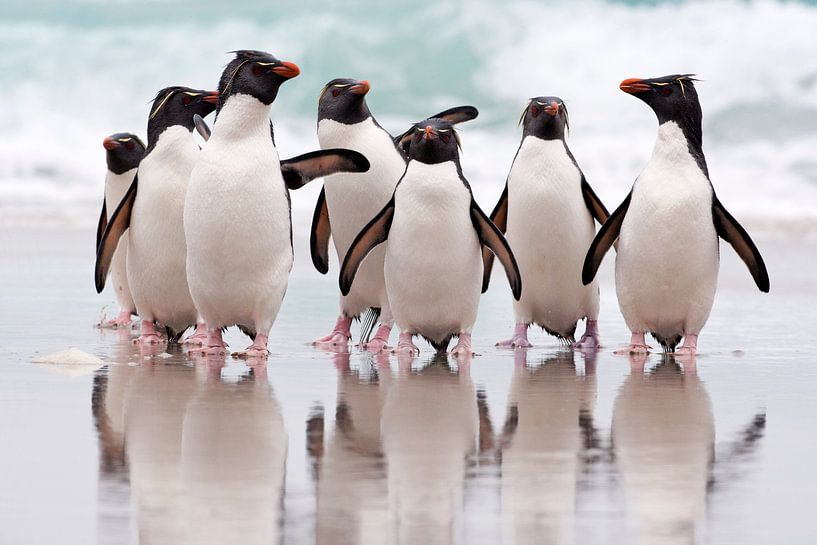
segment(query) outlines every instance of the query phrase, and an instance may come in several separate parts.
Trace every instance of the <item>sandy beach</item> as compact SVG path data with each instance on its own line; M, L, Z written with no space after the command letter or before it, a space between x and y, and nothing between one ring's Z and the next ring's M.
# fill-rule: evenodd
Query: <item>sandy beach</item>
M674 360L653 353L641 371L636 362L611 354L628 336L614 297L611 259L602 268L601 350L595 358L566 351L538 331L532 334L533 349L513 352L492 347L512 329L508 287L497 281L483 299L473 338L478 355L469 365L433 361L430 347L409 364L394 357L319 352L306 344L330 326L336 309L336 270L323 278L310 269L303 241L296 240L296 264L282 311L271 333L269 364L252 370L239 360L196 362L177 349L152 357L131 346L131 333L93 329L102 312L115 313L112 294L95 295L92 283L91 230L19 230L1 234L2 331L0 397L0 543L21 545L47 543L543 543L811 543L817 531L810 509L817 499L816 444L810 434L817 405L813 320L816 287L808 264L817 260L817 243L778 234L757 238L772 277L771 295L758 294L739 259L723 244L720 285L713 313L700 339L697 372L684 372ZM64 366L33 363L40 357L73 347L102 359L103 365ZM232 330L226 338L231 347L243 347L248 341Z

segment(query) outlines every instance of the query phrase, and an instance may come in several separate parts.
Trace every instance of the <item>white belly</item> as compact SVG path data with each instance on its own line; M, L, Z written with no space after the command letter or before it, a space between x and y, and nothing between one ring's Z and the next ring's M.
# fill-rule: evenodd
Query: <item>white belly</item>
M155 320L178 331L194 324L196 320L196 310L189 292L185 269L186 250L182 219L185 196L191 170L199 152L191 133L179 125L169 128L162 133L156 146L141 162L138 172L138 191L133 207L129 232L127 262L127 277L138 313L143 320Z
M253 98L240 95L229 98L230 102L220 112L211 137L201 152L201 157L192 174L184 212L184 224L188 248L188 278L192 295L201 315L211 328L240 324L265 334L269 332L282 302L293 260L288 193L283 181L277 152L271 141L267 116L268 108Z
M126 230L120 239L111 261L110 274L117 300L121 309L129 310L134 313L136 309L127 279L127 251L129 231ZM121 174L115 174L108 171L105 182L105 206L109 223L112 216L131 184L138 169L134 168Z
M363 228L385 205L391 197L395 186L405 170L405 162L394 146L391 137L370 118L364 121L354 125L347 125L330 120L321 120L318 127L318 138L322 148L348 148L362 153L370 161L370 169L364 173L341 173L328 176L323 180L334 246L341 264L355 238ZM388 308L388 302L385 287L384 272L385 246L373 250L362 263L356 275L354 285L347 296L341 296L341 310L348 315L356 316L369 307Z
M440 342L459 332L470 332L476 318L482 279L481 248L470 217L470 194L458 176L453 161L430 166L413 160L395 194L395 213L386 247L385 270L386 287L394 319L402 331L421 335L436 342Z
M581 283L581 274L584 258L595 234L594 221L584 202L581 187L581 174L569 157L561 140L545 141L535 137L526 137L521 146L508 178L508 209L507 238L517 260L522 280L522 297L513 304L517 323L535 323L565 337L572 337L578 320L587 317L595 320L598 315L598 287L595 281L586 287Z
M719 265L718 242L712 219L712 192L710 184L688 152L677 125L669 121L661 126L653 157L634 185L629 209L622 224L616 261L616 287L621 311L631 331L647 331L668 339L690 333L697 334L706 322L714 299Z

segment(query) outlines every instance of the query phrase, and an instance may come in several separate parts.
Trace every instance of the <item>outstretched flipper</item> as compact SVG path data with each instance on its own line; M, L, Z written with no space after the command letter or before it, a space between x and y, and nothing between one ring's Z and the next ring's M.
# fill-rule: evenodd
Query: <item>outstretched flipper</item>
M107 225L107 218L106 203L104 197L100 216L97 229L96 236L96 248L98 249L101 240Z
M281 161L280 167L286 186L291 190L298 189L313 179L340 172L365 172L369 170L370 164L366 157L356 151L340 148L315 151L289 159Z
M717 234L731 245L747 266L758 288L764 293L768 293L770 288L770 281L764 261L759 251L746 231L737 221L723 206L714 194L712 207L714 224Z
M497 257L505 269L515 300L520 300L522 287L521 277L516 260L504 236L497 227L484 213L472 198L470 210L471 218L481 244L488 247ZM491 270L484 270L483 279L483 287L487 286L487 276Z
M614 244L620 233L621 227L632 197L632 192L630 192L625 199L602 226L592 242L585 259L582 272L582 281L584 285L590 284L594 279L603 258L606 253Z
M475 119L479 113L476 107L465 105L450 108L429 117L446 120L453 124L457 124ZM414 131L413 127L405 132L393 138L395 146L407 154L411 136Z
M595 193L582 173L581 182L582 194L587 207L593 217L599 224L603 226L609 217L609 213L603 203Z
M329 218L328 208L325 195L325 187L321 189L313 216L310 240L310 245L312 261L316 269L322 274L326 274L329 269L329 242L331 234L331 228Z
M211 134L211 130L202 117L198 114L194 114L193 117L194 125L197 131L204 140L207 141L209 140Z
M343 296L348 295L358 269L363 260L374 247L387 240L394 215L395 206L394 195L382 210L369 222L357 236L347 252L342 265L339 278L340 289Z
M504 234L507 229L508 199L508 185L506 180L505 188L490 217L495 226ZM484 269L482 293L486 292L489 286L494 258L494 253L486 247L482 248Z
M138 176L137 175L115 211L107 225L97 248L95 268L95 284L98 294L103 291L113 256L122 235L129 227L132 209L137 194Z

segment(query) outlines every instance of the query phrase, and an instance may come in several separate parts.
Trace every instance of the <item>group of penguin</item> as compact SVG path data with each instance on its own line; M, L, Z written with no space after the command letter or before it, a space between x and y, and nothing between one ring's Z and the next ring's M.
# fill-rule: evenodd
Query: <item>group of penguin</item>
M701 109L691 74L622 81L620 89L648 103L659 119L658 135L651 159L620 206L610 215L583 175L565 140L570 120L563 100L549 96L530 99L521 116L523 136L501 195L490 217L477 204L459 163L460 140L454 126L477 117L476 107L460 106L435 114L395 138L376 122L366 103L368 81L332 79L319 94L317 133L322 150L280 161L269 111L281 85L301 72L297 66L261 51L240 50L224 69L216 92L169 86L155 96L148 121L146 147L134 133L116 133L104 139L108 168L103 206L97 230L96 289L101 292L110 273L122 311L101 327L129 327L133 313L142 321L138 345L179 341L185 329L196 328L184 342L193 354L226 355L223 330L236 325L253 340L251 346L233 356L266 358L268 336L283 300L293 262L290 193L316 177L325 179L313 216L310 243L313 264L324 275L329 269L329 243L332 239L340 262L340 312L332 331L313 344L346 347L353 318L362 319L361 346L370 351L386 350L394 323L401 329L396 352L417 354L413 338L420 334L441 354L457 336L453 355L472 355L471 334L481 293L488 288L494 256L502 263L511 288L516 326L512 337L497 346L530 347L526 332L533 323L575 348L598 350L599 290L594 276L607 250L616 246L616 287L620 308L633 337L623 353L648 353L645 334L650 332L666 350L693 354L713 303L719 265L718 236L729 242L747 265L760 291L769 292L769 277L762 257L748 234L715 197L702 149ZM575 331L579 320L586 320L585 332L576 342ZM216 111L212 131L202 118ZM206 140L202 148L193 137L194 129Z

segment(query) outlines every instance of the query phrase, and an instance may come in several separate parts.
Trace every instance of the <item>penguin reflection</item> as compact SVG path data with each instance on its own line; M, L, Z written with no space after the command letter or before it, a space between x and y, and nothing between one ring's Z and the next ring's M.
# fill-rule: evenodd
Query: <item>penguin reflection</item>
M686 372L668 355L650 372L644 373L644 357L632 356L631 361L632 370L615 400L612 427L613 447L617 466L622 476L629 520L634 524L643 544L688 544L698 542L696 536L701 533L706 504L707 487L713 455L715 432L710 398L703 384L695 374L694 365L686 365Z
M235 383L221 379L221 362L208 362L205 369L196 369L200 376L194 397L188 402L181 445L180 487L183 505L181 518L183 537L178 543L199 545L237 543L244 545L261 544L268 545L280 543L287 439L281 410L266 376L266 365L255 366Z
M380 422L383 399L391 377L388 365L388 355L378 355L381 364L379 369L364 367L359 371L350 369L350 353L339 353L334 355L337 372L337 403L335 415L335 426L317 473L317 504L316 541L318 545L381 545L386 542L387 498L385 472L381 442Z
M515 353L516 362L508 399L508 417L499 443L502 469L502 507L504 518L509 524L513 544L554 544L573 543L573 534L576 488L583 451L593 445L592 415L596 397L595 352L586 354L585 371L583 376L577 372L572 351L560 352L548 358L540 365L528 366L524 349L517 349Z
M384 402L381 429L383 449L387 463L389 518L389 543L403 545L426 544L449 544L453 542L454 529L462 509L466 457L477 450L479 418L476 392L469 372L469 362L460 363L458 371L451 370L444 356L417 372L412 372L408 363L399 360L399 373L393 379Z

